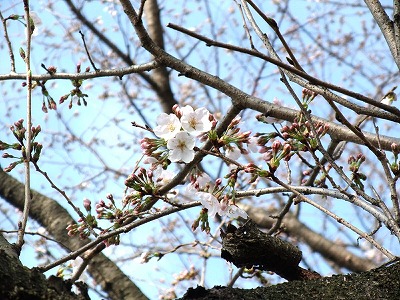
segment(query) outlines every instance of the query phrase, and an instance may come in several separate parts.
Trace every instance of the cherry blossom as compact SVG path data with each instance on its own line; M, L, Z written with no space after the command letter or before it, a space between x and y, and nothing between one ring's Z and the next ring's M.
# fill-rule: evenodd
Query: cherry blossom
M169 139L167 143L167 147L170 151L169 152L169 159L173 162L184 161L182 162L188 163L193 160L194 156L194 151L193 149L195 145L195 139L185 131L177 132L174 138Z
M230 147L226 149L225 155L230 159L235 161L238 160L241 155L241 153L239 149L235 147Z
M184 130L195 136L208 131L212 129L212 123L209 119L210 113L206 108L202 107L194 110L191 106L187 105L181 108L182 115L181 120L182 126Z
M253 153L257 153L259 149L258 141L258 137L253 136L249 138L249 141L247 145L248 150L249 150Z
M230 218L236 218L241 217L245 219L249 218L248 217L247 214L244 210L233 204L227 206L225 212L224 210L226 216ZM222 212L223 211L221 211L220 216Z
M162 170L158 176L157 183L162 186L168 184L172 179L175 175L175 173L169 170Z
M198 183L199 188L203 188L211 184L211 178L207 173L203 172L196 178L196 182Z
M220 205L216 197L209 193L203 192L197 192L196 195L200 200L201 204L206 208L208 209L208 214L210 217L214 217L216 214L220 212Z
M176 115L174 114L170 114L162 113L158 116L156 121L158 125L154 128L154 133L155 135L168 141L169 140L174 137L180 131L181 127L182 126L180 121Z

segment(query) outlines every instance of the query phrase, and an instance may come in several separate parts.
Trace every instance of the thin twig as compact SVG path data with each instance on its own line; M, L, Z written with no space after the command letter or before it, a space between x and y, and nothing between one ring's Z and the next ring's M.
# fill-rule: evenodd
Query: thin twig
M300 201L305 202L313 206L327 215L334 219L339 223L343 225L359 235L361 237L365 239L369 242L376 248L380 251L387 257L390 259L393 259L397 256L395 256L381 245L373 238L353 225L342 218L338 216L329 210L316 203L307 197L303 195L295 190L291 190L297 196ZM290 186L286 184L273 175L271 177L273 181L282 186L286 188L290 189Z
M296 58L287 43L280 31L278 26L275 20L266 16L257 5L255 5L253 1L249 0L242 0L248 2L253 8L264 20L274 31L277 35L282 44L290 57L293 66L302 71L305 72L298 62Z
M4 31L4 36L7 43L8 50L10 58L11 68L11 73L15 73L16 72L15 65L15 60L11 42L8 35L8 32L6 23L7 19L4 19L4 18L0 10L0 19L2 20Z
M196 206L200 206L201 202L195 201L193 202L184 204L180 207L173 207L147 216L130 223L115 230L101 235L94 240L88 243L84 246L77 250L70 253L64 257L47 265L38 268L41 272L45 272L59 265L77 257L88 250L98 245L104 241L114 236L131 231L132 229L160 218L182 210L188 209Z
M97 68L94 63L92 59L86 44L85 37L81 30L79 30L79 32L81 36L84 46L86 52L89 60L93 68L97 73L100 69Z
M32 197L30 187L30 167L32 140L32 109L31 105L32 89L32 82L30 64L31 32L30 20L29 5L29 0L24 0L24 7L26 22L26 40L27 42L25 54L26 78L27 85L26 106L26 117L27 121L26 130L26 148L24 152L25 178L25 192L24 207L22 216L22 220L18 224L18 237L16 245L20 250L24 242L24 234L26 226L29 216L29 212L31 204Z
M142 64L138 65L132 65L128 67L114 69L100 70L96 72L74 73L58 73L50 74L32 75L32 81L43 81L64 79L69 80L90 79L95 78L116 76L120 78L120 79L124 76L129 74L147 72L159 67L160 63L154 60L147 63ZM13 80L19 79L22 80L26 80L26 73L13 73L9 74L0 74L0 81Z
M36 171L43 175L50 184L52 188L59 192L67 201L68 203L74 210L78 215L83 222L87 225L87 227L91 233L92 234L96 237L98 236L98 235L88 223L86 223L86 218L83 214L78 207L76 207L72 201L69 198L66 193L57 186L55 184L50 178L46 172L42 170L41 169L37 163L38 162L31 162L34 164Z
M241 267L232 278L227 285L228 288L232 288L234 284L240 276L242 276L244 269L244 267Z

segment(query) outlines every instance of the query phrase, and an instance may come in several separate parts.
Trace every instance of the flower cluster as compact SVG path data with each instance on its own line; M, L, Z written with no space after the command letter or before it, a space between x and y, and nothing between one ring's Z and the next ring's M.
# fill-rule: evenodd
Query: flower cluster
M15 156L8 153L4 152L2 156L4 158L8 158L17 159L8 166L9 167L4 168L4 172L9 172L13 169L18 165L23 163L27 157L25 144L26 138L26 129L23 124L23 119L19 120L9 127L17 141L17 143L10 144L0 140L0 150L6 150L8 149L21 151L21 156ZM31 161L35 163L39 160L43 146L39 143L34 141L40 132L41 130L40 124L36 127L32 126L31 131L31 149L30 153Z
M59 104L61 104L67 100L70 97L69 109L71 109L73 105L73 99L77 97L77 105L81 107L81 99L85 107L87 104L86 98L89 96L88 95L82 92L81 87L84 80L85 79L73 79L75 80L71 80L71 82L74 87L69 93L64 95L60 97ZM79 62L76 67L76 72L79 73L81 72L81 65ZM85 68L85 72L89 72L90 71L90 67Z
M90 210L91 212L91 202L88 198L83 200L83 205L86 210L88 214L85 218L81 218L78 220L78 224L71 224L67 226L68 235L70 236L74 236L78 234L81 239L85 239L89 237L91 233L91 229L97 227L97 222L95 217L91 215Z
M102 199L96 205L96 210L97 216L92 214L92 207L91 202L88 198L83 200L83 205L87 213L87 215L79 219L77 224L71 224L66 227L69 236L73 236L78 235L81 239L85 239L89 237L95 230L100 231L100 234L104 234L108 232L113 228L115 229L121 226L122 222L126 219L126 216L131 212L128 210L123 210L118 208L115 203L113 196L109 193L106 198L111 201L107 204ZM110 245L117 245L120 243L120 239L119 235L114 235L103 241L107 247ZM105 229L99 228L97 219L106 219L114 224L111 228Z
M305 109L308 109L309 104L313 101L318 94L308 89L303 89L302 92L302 104Z
M291 157L293 154L292 150L292 146L288 143L286 141L283 145L279 140L274 140L271 147L269 148L263 148L267 150L265 152L263 155L263 159L267 162L270 172L274 173L277 169L279 166L281 161L283 160L288 161Z
M400 152L400 147L396 143L392 143L391 145L391 149L394 156L394 163L393 161L390 165L390 167L392 171L395 176L399 176L400 174L400 163L398 160L398 156Z
M182 161L188 163L192 161L194 157L195 137L211 130L214 124L212 116L206 108L199 108L195 110L189 105L181 108L177 105L173 107L173 113L168 114L164 113L160 114L157 118L157 125L154 129L154 134L165 141L168 152L168 159L172 162ZM142 142L142 147L147 155L151 152L150 148L157 148L159 145L151 143L147 145Z
M214 217L217 213L221 216L226 216L230 218L236 218L241 217L247 219L247 213L236 205L233 201L229 200L229 196L225 195L222 200L218 201L217 197L212 194L204 192L197 192L196 195L199 199L202 204L208 211L208 216Z
M364 184L361 182L366 180L366 175L360 172L359 171L361 164L366 160L365 156L361 153L360 153L355 157L351 155L348 160L349 168L349 169L352 173L351 178L356 185L362 190L364 190Z
M327 133L329 129L329 125L319 121L311 123L308 121L298 120L300 121L294 120L296 121L289 126L287 125L282 127L281 131L283 139L292 141L292 147L300 151L315 151L318 147L318 140ZM315 134L313 129L313 128L315 129Z
M201 230L204 231L209 232L210 229L209 224L208 217L213 217L217 214L221 216L225 216L229 218L239 218L237 217L247 218L247 213L236 205L234 201L234 191L230 194L224 194L226 187L222 185L222 179L217 179L213 184L210 177L205 173L199 173L192 176L191 181L186 190L189 195L200 201L203 207L199 217L194 222L191 229L195 230L201 223Z
M245 155L251 152L258 152L258 140L255 136L251 137L251 132L247 131L242 133L238 125L241 123L241 117L237 116L231 122L228 126L225 132L219 137L215 135L211 135L210 139L216 149L223 148L226 157L232 161L236 161L242 154ZM246 145L247 149L243 146Z

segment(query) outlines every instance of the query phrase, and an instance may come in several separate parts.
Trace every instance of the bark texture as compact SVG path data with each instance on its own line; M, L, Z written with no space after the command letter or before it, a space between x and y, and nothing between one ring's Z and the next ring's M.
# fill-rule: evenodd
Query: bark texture
M260 300L274 299L275 300L301 299L314 300L330 300L334 299L351 300L355 299L360 300L382 299L389 300L395 300L400 299L400 263L398 262L390 266L378 268L373 270L357 274L344 275L340 275L307 281L293 281L272 286L252 289L241 289L221 287L217 286L211 289L207 290L202 287L190 288L181 300L195 299L200 300L215 300L219 299L242 300L242 299L251 300L255 299Z
M343 246L333 242L322 235L316 232L298 220L294 215L289 212L283 219L280 229L289 235L302 241L309 246L312 250L321 254L322 256L331 261L341 268L345 268L350 271L357 272L367 271L378 266L368 259L360 257L349 251ZM240 207L243 208L259 227L268 229L272 227L277 220L270 216L278 215L280 211L269 210L263 209L263 208L240 204Z
M277 237L266 234L259 230L254 222L249 218L245 224L237 228L232 225L228 225L227 232L221 231L222 244L221 257L239 267L255 268L261 270L271 271L290 281L295 280L308 280L322 277L318 273L307 270L298 266L302 258L302 252L295 246L288 242L284 241Z
M68 300L68 299L83 300L89 299L87 292L87 288L84 283L79 283L81 294L77 295L71 291L72 283L53 276L48 279L37 270L24 267L18 259L16 255L10 255L6 250L2 249L0 251L0 299L8 300L31 299ZM2 246L5 247L5 240L2 236L0 237Z

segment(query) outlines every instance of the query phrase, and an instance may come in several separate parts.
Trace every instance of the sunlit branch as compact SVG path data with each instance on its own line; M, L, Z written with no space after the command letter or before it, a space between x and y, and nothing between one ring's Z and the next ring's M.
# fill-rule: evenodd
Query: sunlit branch
M61 259L57 260L50 264L38 268L41 272L45 272L61 264L66 262L79 256L83 253L110 238L117 235L128 232L135 228L152 221L171 214L180 211L184 210L201 205L200 202L194 201L196 202L187 203L183 204L179 207L174 207L152 214L146 216L133 222L110 232L100 235L97 239L92 241L88 243L84 246L77 250L72 252Z
M32 199L31 190L31 182L30 164L31 160L32 138L32 77L30 62L31 48L31 40L32 28L31 26L29 2L28 0L23 0L24 6L26 24L26 49L24 57L26 70L26 79L27 85L26 89L27 93L26 98L26 119L27 124L26 129L26 144L24 161L25 171L25 188L24 207L21 220L18 224L18 238L16 244L20 251L24 242L24 234L27 223L29 217L29 213Z
M329 210L323 207L302 194L295 190L291 190L297 196L298 202L305 202L313 206L335 220L339 223L345 226L356 233L361 237L365 239L369 242L391 260L397 258L393 254L382 246L376 240L366 233L362 231L355 226L350 223L342 218L338 216ZM282 186L290 190L290 187L286 184L274 176L273 177L273 181Z
M73 73L56 73L52 74L32 75L31 77L33 81L47 81L61 79L75 80L84 79L88 79L104 77L109 77L116 76L121 78L125 75L144 72L153 70L159 66L159 62L155 61L152 61L147 63L117 69L101 70L95 72ZM22 80L26 80L26 74L22 73L12 73L10 74L4 74L0 75L0 81L21 79Z

